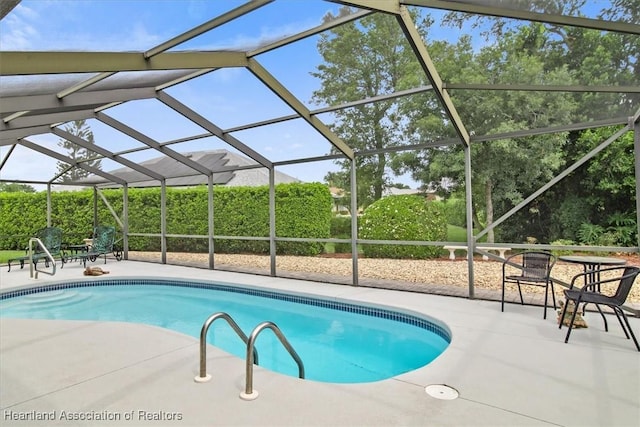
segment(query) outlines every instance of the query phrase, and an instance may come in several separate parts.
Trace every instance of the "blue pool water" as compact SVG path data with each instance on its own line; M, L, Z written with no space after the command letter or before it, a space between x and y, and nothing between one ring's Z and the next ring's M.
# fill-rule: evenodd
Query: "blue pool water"
M119 321L148 324L170 329L198 338L202 325L208 316L216 312L227 312L247 335L259 324L265 321L272 321L279 327L303 361L307 379L327 382L346 383L369 382L392 377L428 364L445 350L450 341L450 334L446 327L429 319L386 309L316 298L230 285L193 282L127 279L45 286L37 289L16 291L0 295L0 317L17 318ZM264 330L256 340L260 366L292 376L298 376L298 367L271 330ZM224 320L217 320L211 326L207 337L209 343L244 359L247 347Z

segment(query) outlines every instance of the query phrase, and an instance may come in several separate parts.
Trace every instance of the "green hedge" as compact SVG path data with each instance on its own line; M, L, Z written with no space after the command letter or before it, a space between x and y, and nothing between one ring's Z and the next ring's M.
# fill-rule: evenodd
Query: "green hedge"
M332 200L328 188L322 184L295 184L276 185L276 236L284 237L329 238ZM215 187L214 192L214 225L215 235L269 237L269 191L267 186L257 187ZM0 193L0 249L19 249L34 231L46 225L46 192L36 193ZM208 191L206 186L185 189L167 189L167 234L208 235ZM64 231L65 241L76 242L90 234L93 226L93 190L77 192L60 192L52 194L52 225L59 227ZM129 189L128 196L130 233L160 233L160 188L148 189ZM215 239L215 251L223 253L269 253L268 241ZM315 255L321 252L323 247L322 243L304 242L278 242L277 251L281 254ZM207 238L168 238L168 249L172 251L208 252ZM129 240L129 249L137 251L160 251L160 237L131 236ZM104 190L103 193L117 214L122 212L122 190ZM105 204L98 199L98 223L117 225Z
M359 237L366 240L445 241L447 236L447 227L443 204L430 202L419 196L408 195L404 196L389 196L376 201L365 210L361 218L359 226ZM439 256L442 247L436 246L377 245L367 244L362 246L364 254L369 257L382 258L434 258Z
M331 238L351 239L351 216L334 216L331 220ZM334 253L349 253L352 251L352 247L351 243L334 243Z

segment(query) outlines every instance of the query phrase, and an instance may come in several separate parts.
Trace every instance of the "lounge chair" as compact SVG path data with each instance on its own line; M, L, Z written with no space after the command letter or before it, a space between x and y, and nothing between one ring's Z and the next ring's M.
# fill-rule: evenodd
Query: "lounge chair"
M98 226L94 228L91 246L89 246L87 250L78 252L69 256L72 258L82 260L84 266L86 269L86 263L87 259L93 262L100 256L104 256L104 262L106 265L106 258L107 254L113 252L114 241L116 232L115 227L111 226Z
M62 230L56 227L44 227L36 232L34 236L40 240L44 246L53 257L59 257L61 261L61 268L64 266L65 258L61 248L62 246ZM49 260L46 253L39 244L35 244L33 248L34 252L32 256L34 265L37 265L38 261L44 259L47 268ZM24 256L12 258L8 260L8 271L10 272L12 262L19 262L21 270L24 267L25 261L29 261L28 246L25 250L26 255Z

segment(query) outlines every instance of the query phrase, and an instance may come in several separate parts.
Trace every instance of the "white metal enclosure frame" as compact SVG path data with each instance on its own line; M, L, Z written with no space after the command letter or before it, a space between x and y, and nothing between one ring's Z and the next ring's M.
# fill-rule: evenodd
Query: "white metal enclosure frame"
M491 0L442 1L438 0L336 0L332 2L359 8L355 13L246 51L177 51L173 49L196 37L245 15L259 12L275 0L253 0L144 51L136 52L83 52L61 51L38 52L0 51L0 146L11 146L0 166L0 172L17 146L24 147L92 173L97 196L97 188L116 185L124 188L124 211L121 219L111 210L123 230L125 258L127 257L128 219L127 189L137 184L58 153L30 139L34 135L49 133L65 139L94 153L96 158L109 159L138 173L141 180L155 180L161 188L161 222L162 262L166 262L166 237L183 237L166 233L166 182L171 176L136 163L124 157L138 149L116 152L90 143L63 130L61 125L72 120L94 119L139 142L146 149L153 149L187 167L193 174L207 176L209 191L209 267L214 268L214 238L225 238L214 234L213 189L216 174L239 169L222 165L213 170L172 148L174 144L206 137L215 137L252 159L256 164L242 168L265 168L269 171L270 195L270 236L260 239L269 240L271 249L271 275L276 276L276 241L315 241L340 242L335 239L298 239L277 237L275 230L275 167L342 158L351 162L351 194L356 194L356 158L373 155L373 151L355 151L336 134L318 116L333 111L425 92L433 93L455 131L456 139L387 148L385 152L421 149L451 144L461 144L465 151L469 297L474 298L474 278L473 255L476 241L627 132L635 132L635 175L640 177L640 110L616 117L582 123L490 135L471 135L450 96L450 90L491 90L593 92L640 94L640 86L560 86L526 85L492 86L443 81L408 11L408 7L430 8L556 24L640 36L640 25L629 23L533 12L516 6L510 8ZM374 13L390 14L395 17L430 85L311 111L257 59L261 55ZM475 236L472 227L471 165L470 145L478 143L489 143L494 140L584 129L621 124L623 128ZM169 94L166 89L226 68L243 68L293 110L293 114L224 129L194 109ZM305 121L339 153L274 162L267 154L256 151L233 134L239 132L297 119ZM205 133L171 141L159 141L111 116L108 108L134 100L152 100L159 102L203 129ZM442 245L447 242L370 241L359 239L355 231L352 235L353 284L358 284L357 245L376 243ZM22 83L20 77L61 76L37 85ZM636 219L640 229L640 191L636 184ZM640 252L640 241L633 247L613 249L625 252ZM38 184L58 184L61 173L49 180ZM357 215L352 217L352 230L357 230ZM357 199L352 197L352 212L357 211ZM525 248L525 245L510 244L514 248ZM32 181L11 180L14 182L37 183ZM1 11L5 16L11 9Z

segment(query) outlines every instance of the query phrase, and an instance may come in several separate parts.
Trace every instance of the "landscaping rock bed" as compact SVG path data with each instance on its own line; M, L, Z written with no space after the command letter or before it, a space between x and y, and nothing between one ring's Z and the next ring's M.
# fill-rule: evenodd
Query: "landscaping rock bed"
M358 268L361 285L396 289L463 296L468 295L468 265L465 259L451 260L445 258L430 260L409 260L358 258ZM350 284L352 275L352 261L350 257L338 256L321 256L313 257L291 256L276 256L276 267L278 275L330 282ZM268 274L270 270L270 257L263 255L245 255L215 254L215 267L224 270L242 271L251 273ZM477 291L501 291L502 263L494 260L484 261L480 257L474 264L474 284ZM208 267L208 254L178 253L167 253L167 263L203 267ZM560 261L552 269L552 278L569 284L572 277L583 271L580 265L564 263ZM160 262L160 254L147 252L129 252L129 259ZM640 307L640 284L636 283L627 302ZM640 255L615 255L619 258L625 258L629 264L640 265ZM544 292L543 288L526 286L522 289L528 294L540 294ZM555 288L557 297L562 298L562 285ZM517 291L516 287L507 287L510 292Z

